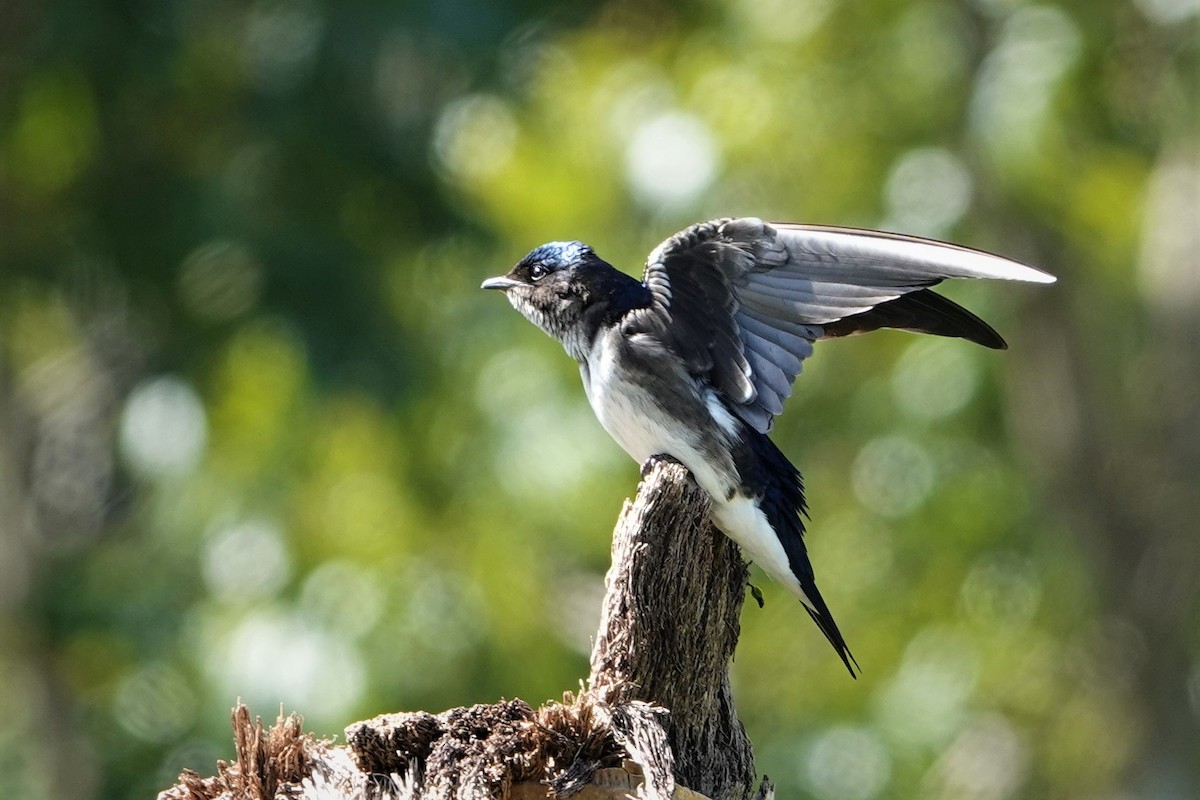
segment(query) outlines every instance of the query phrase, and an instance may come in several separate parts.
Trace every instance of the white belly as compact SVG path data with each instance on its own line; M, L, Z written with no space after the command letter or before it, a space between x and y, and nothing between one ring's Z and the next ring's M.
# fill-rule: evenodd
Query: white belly
M711 514L714 524L741 547L747 558L757 564L774 580L779 583L811 609L815 608L792 571L786 553L775 532L757 503L741 494L726 502L713 502Z
M626 379L626 375L616 364L613 350L602 337L593 348L588 367L583 373L586 394L596 416L604 428L623 450L640 464L655 455L670 456L685 466L703 489L715 498L724 498L737 483L737 477L730 463L725 469L719 469L704 456L699 435L662 411L661 398L653 397L643 386Z
M623 450L640 463L655 455L662 454L680 457L663 449L674 444L679 437L678 433L673 434L671 421L654 413L654 400L641 390L627 383L616 384L608 383L601 379L594 379L588 389L587 394L595 415L604 428Z
M602 337L594 346L582 375L588 399L600 423L621 448L640 464L656 454L670 456L687 468L698 484L712 499L712 522L742 548L747 556L807 605L811 604L793 573L782 545L757 503L737 490L740 482L732 462L726 458L724 463L705 455L698 434L663 412L660 399L651 396L643 386L624 378L626 374L615 364L614 353ZM714 394L693 410L697 415L707 415L714 427L732 437L736 422Z

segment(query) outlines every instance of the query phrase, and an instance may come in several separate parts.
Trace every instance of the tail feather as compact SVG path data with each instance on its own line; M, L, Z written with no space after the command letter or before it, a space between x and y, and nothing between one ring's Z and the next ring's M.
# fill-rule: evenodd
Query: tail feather
M816 588L814 583L810 592L810 598L819 606L819 610L814 610L802 602L802 605L833 647L843 662L852 678L856 679L862 670L846 643L832 616Z
M843 662L854 679L861 670L816 585L814 573L803 538L805 530L801 515L807 515L802 479L799 472L767 436L756 431L744 430L743 438L753 452L753 457L738 464L743 480L755 486L761 494L758 504L783 547L791 572L803 593L802 604Z

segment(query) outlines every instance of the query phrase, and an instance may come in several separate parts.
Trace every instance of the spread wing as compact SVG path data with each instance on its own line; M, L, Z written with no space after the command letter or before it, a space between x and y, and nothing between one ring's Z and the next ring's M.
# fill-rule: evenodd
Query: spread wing
M889 327L963 338L994 348L1006 347L1002 338L978 317L928 289L946 278L988 278L1050 283L1055 278L1039 270L984 252L915 237L853 229L787 224L771 225L753 217L702 222L671 237L651 253L643 278L654 299L650 307L640 310L629 324L651 328L682 356L694 374L706 375L744 421L765 434L791 392L792 384L817 340Z

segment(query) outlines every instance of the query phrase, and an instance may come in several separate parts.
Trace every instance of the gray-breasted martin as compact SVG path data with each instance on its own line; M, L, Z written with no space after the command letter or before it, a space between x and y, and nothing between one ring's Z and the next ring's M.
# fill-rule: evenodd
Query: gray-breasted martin
M770 224L753 217L700 222L667 239L649 255L642 282L613 268L581 242L551 242L535 249L504 276L484 280L482 288L503 290L516 310L562 344L579 365L587 398L604 429L639 463L664 455L681 462L712 500L712 521L770 575L800 600L854 677L857 665L819 591L803 539L806 508L800 473L766 435L816 341L888 327L967 339L990 348L1005 349L1005 342L985 321L928 288L948 278L985 278L1052 283L1053 275L992 254L921 238L863 230L792 224Z

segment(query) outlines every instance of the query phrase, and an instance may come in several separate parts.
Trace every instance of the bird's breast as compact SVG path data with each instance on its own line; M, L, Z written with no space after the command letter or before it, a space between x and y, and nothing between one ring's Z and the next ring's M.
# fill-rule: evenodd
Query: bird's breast
M721 408L722 416L714 417L711 390L697 383L673 354L649 338L625 337L614 330L598 336L587 361L581 364L581 372L589 401L600 423L621 448L640 464L655 455L666 455L678 460L691 472L699 485L715 498L727 497L738 488L738 476L730 455L728 413Z
M678 419L673 419L654 389L630 360L621 356L620 349L603 343L603 339L593 350L584 375L585 391L596 416L604 428L623 450L640 463L654 455L663 454L675 455L674 451L687 449L687 433Z
M638 349L641 342L609 336L597 342L581 369L587 395L600 424L630 456L640 463L655 455L668 455L682 463L712 499L713 520L721 530L740 545L750 557L809 606L813 606L791 570L786 552L756 499L748 496L733 462L730 447L738 432L738 423L711 388L696 381L670 361L671 354L653 347L648 354Z

